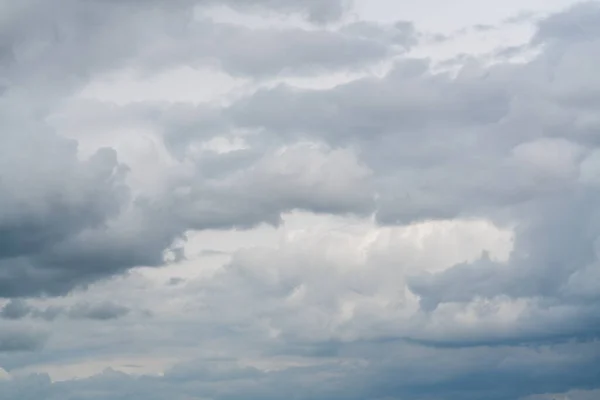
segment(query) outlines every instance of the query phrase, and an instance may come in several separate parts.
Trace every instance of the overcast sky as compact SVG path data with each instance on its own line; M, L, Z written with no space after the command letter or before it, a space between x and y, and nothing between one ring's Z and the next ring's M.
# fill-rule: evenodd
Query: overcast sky
M508 400L599 399L600 395L600 3L569 0L162 0L0 0L0 400Z

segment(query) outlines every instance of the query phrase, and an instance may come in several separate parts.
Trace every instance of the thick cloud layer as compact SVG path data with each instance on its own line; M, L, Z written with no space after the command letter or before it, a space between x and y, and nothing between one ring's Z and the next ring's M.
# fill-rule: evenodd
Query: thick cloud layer
M280 399L283 393L292 391L297 399L355 399L400 398L413 399L434 398L475 400L483 397L495 400L514 399L532 390L546 389L550 392L560 392L574 386L585 388L594 387L598 373L597 352L586 346L574 345L557 348L551 351L541 351L518 349L504 349L500 351L481 349L472 353L468 360L460 350L431 351L424 349L407 350L403 345L377 343L381 352L369 355L374 360L367 365L349 360L343 364L325 362L319 366L290 368L282 371L265 372L255 368L239 366L230 362L189 363L167 371L163 377L135 377L109 370L90 379L51 384L47 376L33 376L15 379L2 384L0 399L31 398L38 396L53 400L72 396L101 400L114 398L133 399L160 399L170 395L175 400L194 398L242 399ZM362 354L367 343L355 346L342 346L340 351L349 353L355 357ZM405 362L400 362L396 357L402 357ZM450 364L454 367L452 371L447 369ZM572 397L579 400L585 397Z
M593 1L541 18L527 47L534 55L523 61L466 57L455 71L434 73L433 61L412 55L426 37L409 22L383 23L350 19L351 3L340 0L282 1L111 1L0 1L0 299L0 372L0 399L277 398L293 393L299 399L523 399L568 392L576 400L597 392L600 373L599 140L600 5ZM179 67L220 72L243 86L223 100L192 104L140 101L115 104L81 98L90 82L105 82L123 71L148 80ZM222 7L288 25L254 27L239 15L226 23L213 18L209 11ZM201 252L190 254L194 235L205 235ZM49 371L67 376L61 383L35 371ZM136 375L97 368L115 363ZM231 235L252 231L237 248ZM148 365L157 365L161 376L146 374ZM300 210L301 228L289 228ZM186 278L173 277L169 271L186 272Z

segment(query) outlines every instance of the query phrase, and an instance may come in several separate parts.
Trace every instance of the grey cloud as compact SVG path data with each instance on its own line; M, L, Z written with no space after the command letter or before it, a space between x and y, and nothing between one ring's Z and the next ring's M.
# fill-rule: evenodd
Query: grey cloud
M363 66L386 57L389 53L388 43L324 28L315 30L289 29L276 30L243 28L232 24L216 23L207 19L194 20L193 8L216 4L199 0L171 2L168 7L159 2L72 1L66 0L51 4L37 0L27 0L15 5L11 2L2 2L4 20L0 45L1 68L6 81L2 83L8 93L21 96L27 93L25 89L36 92L36 100L29 105L44 109L53 106L53 95L69 93L99 74L126 67L149 73L176 65L219 65L233 74L266 76L283 72L301 73L340 68L344 69ZM318 19L319 15L327 19L343 9L342 0L311 0L310 2L248 1L230 1L229 6L245 9L258 8L292 12L308 10L313 18ZM53 12L56 6L60 8L60 13Z
M190 51L196 53L199 60L212 58L228 72L235 75L248 75L262 77L268 77L282 73L300 74L362 67L384 59L393 53L388 38L361 34L352 29L340 32L326 30L310 31L299 29L251 29L205 22L197 25L197 30L192 26L190 33L192 38L188 48L182 48L183 56L189 57ZM399 43L408 45L411 38L411 33L398 30ZM157 56L161 58L165 56L157 52Z
M6 325L0 321L0 353L5 352L15 352L32 351L41 349L45 343L48 337L47 333L39 330L27 327L17 327Z
M531 11L522 11L520 12L507 18L503 21L506 24L519 24L524 22L528 22L533 20L537 17L539 17L535 12Z
M428 71L429 66L426 60L409 60L400 61L394 70L383 79L367 78L342 85L330 90L296 90L283 86L270 90L263 90L234 106L229 112L234 121L242 126L267 128L277 132L298 136L315 136L336 143L360 140L358 144L367 145L369 140L378 143L392 135L402 136L404 141L417 139L416 135L438 129L468 128L496 122L507 112L509 104L501 69L496 80L493 72L481 71L485 76L475 76L456 81L445 75L431 75Z
M600 392L599 390L575 390L562 393L552 393L535 395L526 397L520 400L592 400L596 399Z
M352 6L354 0L308 0L300 3L292 0L279 1L275 0L258 0L250 2L242 0L229 0L224 3L234 7L244 8L261 7L267 10L276 10L284 12L296 12L305 13L313 22L322 23L333 21L342 17Z
M597 269L597 239L600 234L595 203L598 191L589 189L535 204L536 209L527 208L522 212L531 214L527 217L523 216L524 226L517 230L516 247L508 263L504 265L484 259L468 264L458 265L446 271L427 277L413 278L412 289L435 307L440 301L468 301L477 296L492 297L500 295L508 295L515 298L540 296L553 299L558 299L565 304L580 303L584 301L598 301L592 297L588 297L591 289L580 293L569 289L576 275L590 266Z
M278 149L265 149L265 153L245 168L236 169L216 179L207 179L203 181L182 182L178 189L178 194L169 199L168 207L173 210L172 217L192 227L201 228L218 228L228 226L236 226L242 228L251 227L263 222L278 225L282 212L298 209L313 211L319 213L360 214L368 214L372 208L374 194L369 183L370 171L364 166L360 164L351 150L320 148L302 144Z
M594 306L582 307L540 302L520 315L516 323L512 324L509 329L496 328L478 331L475 329L462 331L457 334L449 331L445 334L439 331L427 330L403 337L408 342L436 348L462 348L487 346L492 347L503 347L510 346L515 347L544 346L553 345L575 341L582 342L596 342L600 336L600 316Z
M359 147L364 161L374 172L380 197L378 217L382 223L406 223L415 220L449 218L459 215L491 215L496 210L521 204L565 190L572 190L577 185L576 174L580 155L569 153L573 147L583 146L583 154L596 145L593 133L599 122L590 112L597 99L597 43L589 41L570 47L549 44L538 58L526 64L500 63L488 68L474 61L464 65L457 77L446 74L431 74L426 60L407 60L399 62L393 70L382 79L368 78L325 90L299 90L284 86L259 92L231 107L227 113L239 127L265 129L276 135L284 134L291 140L309 138L325 140L334 145L350 145ZM537 155L551 140L557 140L560 165L538 164ZM521 146L540 147L522 159L519 153Z
M285 244L276 249L260 248L237 252L228 264L211 280L192 286L202 293L202 303L212 310L213 323L221 325L235 324L245 330L275 332L286 345L343 340L396 339L433 347L534 346L568 342L572 340L594 342L600 335L600 316L593 298L583 304L580 298L541 298L537 291L521 295L515 293L517 285L541 282L543 277L524 279L518 273L512 282L498 277L485 282L488 286L473 280L487 273L466 272L454 273L455 267L434 275L434 282L416 279L411 272L429 268L426 263L410 256L410 250L384 234L365 245L366 237L347 242L341 234L338 240L323 237L317 232L312 232L309 239ZM336 355L336 347L300 347L300 354L316 356L320 354ZM407 297L409 292L403 287L407 275L410 290L420 296L422 310L415 310ZM477 267L503 268L488 259L482 259ZM420 252L444 252L443 246L423 247ZM262 315L265 325L254 323L254 314ZM461 319L464 314L469 315L470 321L467 325ZM487 287L499 290L492 293L480 291ZM422 242L431 244L435 239L424 237ZM448 247L462 247L460 243L446 243ZM386 298L383 305L372 299ZM353 247L361 245L361 251L354 253ZM345 254L347 258L333 256L337 252ZM502 286L509 281L512 287ZM527 274L526 267L520 267Z
M191 174L170 179L164 192L157 196L133 196L125 183L125 167L118 162L114 150L101 150L89 161L79 161L74 144L49 134L2 135L2 181L0 181L0 296L57 294L142 265L163 264L162 254L181 233L189 229L249 227L262 223L278 224L282 212L300 209L321 213L375 215L380 224L408 223L456 216L488 218L503 226L516 226L515 250L506 264L484 257L427 275L415 274L411 266L394 264L394 253L388 259L374 257L373 265L395 266L393 272L368 268L349 274L350 268L321 269L328 255L315 254L313 247L299 248L279 256L269 251L253 250L237 254L229 265L202 287L197 296L213 309L178 328L194 334L182 338L181 343L197 347L199 332L237 343L242 335L253 346L247 355L267 354L274 347L278 355L304 356L303 360L318 365L272 371L235 367L214 368L187 364L168 371L163 377L131 377L113 372L78 381L51 383L45 376L23 378L0 383L0 398L184 398L203 396L211 399L280 398L283 391L300 399L478 399L510 400L536 394L598 387L598 42L588 40L596 14L570 10L542 22L533 44L545 45L532 62L491 66L467 63L457 76L430 73L427 60L402 60L382 79L364 79L318 92L285 87L263 90L227 108L199 117L201 124L256 130L259 146L223 155L203 153L198 159L185 155L185 139L195 140L194 109L183 112L183 128L190 129L179 137ZM312 47L316 38L337 46L353 35L376 45L396 39L388 28L354 25L348 31L286 37L303 51ZM285 69L286 64L327 60L328 66L352 63L352 56L335 65L334 55L305 52L286 61L238 57L233 59L254 61L252 73ZM474 310L477 300L527 301L519 320L498 324L493 315L503 315L490 304ZM408 271L408 286L421 299L421 310L400 326L397 313L410 293L397 293L404 276L395 270ZM35 349L42 341L26 334L0 330L0 349ZM114 305L83 305L70 315L105 320L126 311ZM89 71L82 66L50 62L47 76L34 66L23 72L43 81L56 72ZM332 327L331 314L341 311L344 299L363 298L349 320ZM107 58L119 66L128 65L127 44ZM381 306L376 301L380 283L398 301ZM473 325L456 324L452 317L473 313L479 318ZM295 306L290 300L296 289L308 292L306 303ZM585 33L568 33L577 18L583 18ZM17 318L27 310L15 302L6 313ZM15 125L15 132L42 132L24 128L22 121L36 120L26 115ZM24 94L15 92L3 99L6 107ZM299 141L319 142L320 145L298 144Z
M278 225L281 212L302 209L320 212L367 214L372 211L374 194L370 185L370 171L358 161L352 150L298 145L279 148L266 146L241 163L229 161L226 155L212 168L217 174L212 176L201 162L193 176L171 179L164 191L151 198L143 194L133 195L125 183L127 168L118 162L112 149L101 150L88 161L76 161L76 149L72 142L39 133L29 137L28 146L40 146L28 154L39 161L32 167L18 154L25 144L3 137L13 148L3 147L7 154L3 161L11 172L3 182L6 196L0 198L4 202L3 245L0 249L0 269L6 270L0 279L0 297L64 294L78 285L85 285L137 266L156 266L164 263L163 251L171 246L174 240L189 229L249 228L265 222ZM52 159L56 155L59 162L53 163ZM209 158L201 158L205 165ZM19 198L29 198L26 203Z
M3 114L7 130L0 136L2 159L0 169L0 272L0 297L7 297L52 291L63 285L69 285L68 270L65 265L53 263L51 254L52 248L88 229L98 229L109 219L117 215L128 196L127 189L122 180L125 169L117 161L115 152L111 149L98 150L89 160L78 161L75 143L55 136L53 132L47 132L37 123L10 125L11 116Z
M600 13L600 5L594 1L586 1L572 7L564 13L558 13L540 21L538 25L538 30L534 38L534 43L541 43L549 41L557 41L566 44L570 43L573 44L582 41L593 41L597 39L600 34L600 29L597 23Z
M168 284L168 285L175 286L184 283L186 280L183 278L177 277L173 277L169 279Z
M503 153L528 138L496 135L504 130L506 115L512 108L506 74L516 67L503 66L455 80L443 75L429 75L426 62L411 61L401 63L391 74L380 80L371 78L323 91L301 91L283 87L260 92L232 107L228 112L240 126L267 129L275 134L284 134L293 139L309 138L326 140L333 145L359 146L364 161L374 172L380 197L378 216L382 222L409 222L416 219L450 218L464 211L468 212L492 206L507 205L527 200L538 190L522 174L517 181L510 176L519 170ZM470 176L463 181L455 178Z
M31 307L31 311L29 315L34 318L39 318L48 321L52 321L64 313L65 309L59 306L49 306L45 308L37 308Z
M132 63L145 72L152 72L180 64L218 66L231 75L248 77L269 78L279 75L313 75L324 72L340 70L357 70L406 51L415 43L415 32L409 27L398 26L387 29L373 24L369 27L356 24L345 26L337 30L326 29L310 30L298 28L248 28L233 24L218 23L205 19L189 23L181 35L168 37L152 47L140 47L134 55Z
M403 60L383 79L364 79L329 90L305 91L282 87L260 92L221 112L209 113L209 121L230 118L237 127L265 129L284 143L305 139L328 142L332 148L338 146L359 149L359 160L346 155L329 162L333 178L307 173L305 160L320 166L327 157L318 153L312 159L303 155L307 150L298 149L285 155L288 160L260 156L272 148L201 158L198 171L206 171L204 178L171 183L169 195L159 200L140 197L124 213L126 188L117 179L110 181L100 197L90 194L84 209L97 209L97 215L74 214L65 220L81 225L71 228L54 222L44 229L32 222L18 224L23 233L6 235L11 253L5 264L21 267L11 269L12 278L4 284L4 296L41 292L62 293L76 285L126 270L135 265L161 265L162 253L183 230L225 227L251 227L262 222L279 223L279 213L297 208L321 212L369 214L377 206L377 219L383 223L402 223L425 219L489 215L507 222L521 217L522 209L511 209L577 187L577 165L593 143L594 119L584 100L594 97L590 83L586 91L573 91L569 85L595 80L587 69L573 78L576 69L593 65L593 59L576 63L580 58L595 52L563 48L563 57L557 62L553 46L535 60L523 65L502 64L489 68L475 64L465 66L457 78L430 74L426 60ZM361 37L388 37L390 30L357 23L346 28ZM105 175L120 168L112 152L105 149L95 159ZM194 136L195 109L185 111L183 125L191 130L188 136ZM555 166L537 156L546 149L553 151L559 164ZM37 255L31 258L17 252L18 247L27 245ZM56 286L48 290L41 286L49 279L41 271L47 271ZM51 236L52 246L30 234ZM30 286L18 290L17 277ZM68 166L64 170L73 173L81 168ZM336 170L338 160L348 171ZM58 168L52 176L65 176ZM228 121L215 125L227 128ZM243 166L252 172L241 173ZM45 171L59 167L44 166ZM280 172L291 167L291 173ZM61 187L55 193L68 190Z
M591 111L600 99L597 88L598 42L592 39L593 21L600 20L594 4L573 8L541 22L538 33L530 45L544 44L540 55L530 62L519 64L502 63L489 67L473 62L466 64L456 77L446 74L432 74L425 60L402 61L383 79L368 78L326 90L300 90L285 86L260 91L224 111L239 127L261 129L288 140L324 140L330 144L359 148L362 161L373 172L374 190L378 193L377 220L385 224L402 224L421 220L463 217L486 217L504 226L516 224L515 250L506 264L484 258L427 276L413 276L409 281L409 288L419 296L426 312L443 303L468 303L479 298L541 299L540 307L553 309L548 313L531 314L532 324L518 325L515 332L505 332L482 339L448 341L446 345L514 344L574 339L595 340L597 336L596 292L598 231L596 137L600 122ZM563 29L576 29L579 16L586 36L561 34ZM263 289L288 292L295 287L292 281ZM550 32L564 39L558 44ZM535 322L546 328L537 330Z
M10 320L15 320L22 319L27 317L38 318L51 321L61 316L65 316L74 319L104 320L117 319L124 316L130 312L130 308L107 301L97 303L79 302L70 307L60 306L36 307L29 304L25 301L21 299L11 299L8 303L4 305L0 312L0 317Z
M352 0L307 0L300 3L292 0L253 0L249 1L241 0L175 0L169 3L171 7L175 6L208 5L224 5L235 9L250 10L275 11L285 13L299 13L305 15L315 22L321 23L330 22L340 18L353 4ZM155 0L146 1L132 0L118 1L120 0L92 0L91 2L102 4L112 4L123 3L136 6L146 6L150 4L155 7L165 5L161 1Z
M67 235L99 224L109 217L118 213L122 201L127 195L126 187L120 182L124 171L117 161L115 152L111 149L103 149L94 154L89 160L82 162L77 159L75 143L53 137L52 133L27 132L27 127L12 127L8 124L10 131L2 135L2 179L0 188L2 209L0 216L1 225L0 254L2 258L12 257L16 258L24 254L41 251L45 244L60 242Z
M0 317L7 319L20 319L26 316L30 313L31 309L23 300L19 299L13 299L3 306L0 312Z
M409 48L415 45L420 34L411 22L407 21L401 21L388 25L384 25L379 23L363 21L357 21L340 27L340 32L359 37L372 40L383 43L387 43L400 46L404 48Z
M230 363L202 360L177 366L160 377L133 377L110 370L88 379L52 383L41 376L24 377L1 383L0 399L27 398L35 393L44 393L42 399L64 398L72 395L97 400L125 396L129 399L160 399L167 395L176 400L189 398L240 399L279 399L282 392L293 391L297 399L371 399L384 398L421 399L440 398L445 400L464 399L479 399L484 395L493 400L510 400L530 395L566 391L570 386L585 390L594 385L598 367L596 360L599 348L589 345L570 345L539 351L532 349L487 349L469 350L469 355L463 350L433 351L391 343L379 345L383 353L370 353L366 346L344 345L344 362L324 362L313 366L285 368L281 370L267 372ZM446 369L450 364L455 368L451 371Z
M154 266L163 264L163 251L187 229L251 227L264 222L278 224L281 212L299 208L325 212L368 213L372 206L372 192L360 170L357 176L351 159L344 164L355 175L347 177L338 169L328 181L322 176L304 174L298 154L290 176L283 176L260 161L264 146L249 157L205 157L199 164L209 165L224 181L220 182L207 172L204 180L196 176L185 182L175 180L161 198L132 192L127 184L127 169L112 148L101 149L88 160L78 160L77 142L64 139L45 124L47 117L62 106L65 98L93 78L117 69L130 68L151 72L174 65L216 62L231 73L267 76L284 72L356 68L387 57L394 42L403 48L410 45L413 32L409 27L399 25L392 28L312 29L257 30L205 20L193 21L191 9L215 4L201 1L177 1L167 8L158 2L64 1L59 4L33 0L16 3L2 2L1 67L6 80L0 104L7 131L0 139L2 146L0 193L0 297L64 294L78 285L84 285L140 265ZM312 19L324 21L340 15L347 6L341 1L316 0L308 2L229 2L232 7L270 9L283 12L307 12ZM195 110L183 110L183 114L192 114L190 122L162 120L170 115L154 115L149 119L167 125L181 137L194 136L199 131L188 126L200 122ZM206 125L221 131L229 128L219 111L205 115ZM251 175L243 176L239 169L252 161L259 162ZM365 190L360 193L350 192L355 183ZM142 107L135 112L140 117L149 113ZM262 190L264 195L258 197L255 190ZM337 168L330 160L327 168Z
M72 318L82 318L96 320L103 320L116 319L128 314L130 310L126 307L109 302L104 302L97 304L89 304L87 303L74 305L69 311L69 316Z

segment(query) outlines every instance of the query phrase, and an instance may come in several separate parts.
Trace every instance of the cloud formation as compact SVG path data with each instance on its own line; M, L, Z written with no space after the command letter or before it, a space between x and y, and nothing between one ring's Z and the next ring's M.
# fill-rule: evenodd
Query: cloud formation
M38 350L41 349L48 336L47 332L25 326L3 325L3 329L0 333L0 353L5 352L18 352Z
M599 370L594 355L585 354L585 348L569 347L547 352L504 350L500 352L481 350L472 353L476 358L456 364L456 357L461 355L460 351L435 351L436 362L422 361L433 355L431 351L420 349L409 355L403 345L379 345L387 351L387 355L377 354L380 358L366 366L349 363L345 365L329 363L311 367L294 367L281 371L264 372L255 368L238 366L229 362L214 362L208 367L201 362L179 366L166 372L163 377L131 377L126 374L108 370L90 379L51 384L47 376L34 376L12 380L3 384L2 399L9 399L16 395L24 399L39 393L50 400L83 394L91 399L108 399L116 395L134 399L157 399L170 394L176 400L189 398L278 399L284 391L292 389L298 399L356 399L389 397L415 399L432 397L443 393L444 399L476 399L488 394L491 399L519 398L520 394L543 387L550 390L563 391L571 385L589 387L594 385ZM555 370L568 365L570 373L565 376L557 375ZM412 363L408 366L393 359L400 354ZM533 365L546 365L540 370L531 370ZM354 354L361 353L361 349L347 349ZM456 368L451 372L447 368L449 363ZM471 387L469 391L463 390L465 386ZM486 371L478 373L478 368Z
M443 71L430 59L418 56L428 35L411 21L363 21L351 2L339 0L284 1L151 1L73 0L0 2L0 284L0 372L0 399L163 399L277 399L292 392L299 399L542 399L561 393L583 400L597 392L600 363L599 158L598 146L600 90L600 7L597 2L582 3L542 18L521 48L532 51L528 59L471 56L454 59L455 69ZM102 84L124 73L150 81L182 67L208 74L221 73L236 89L210 102L134 101L109 102L82 96L91 83ZM125 83L118 95L128 97Z
M28 304L24 301L20 299L12 299L1 308L0 313L0 317L11 320L18 320L29 316L35 318L41 318L47 320L53 320L59 316L64 315L74 319L105 320L116 319L126 315L130 311L129 308L107 301L98 304L78 303L68 308L55 306L44 308L37 308Z

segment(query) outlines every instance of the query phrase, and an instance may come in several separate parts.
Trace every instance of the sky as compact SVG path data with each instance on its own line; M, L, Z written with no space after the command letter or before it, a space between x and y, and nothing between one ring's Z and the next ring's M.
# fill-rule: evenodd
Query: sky
M600 77L600 2L568 0L423 0L419 2L399 0L0 0L0 400L282 400L592 400L600 397Z

